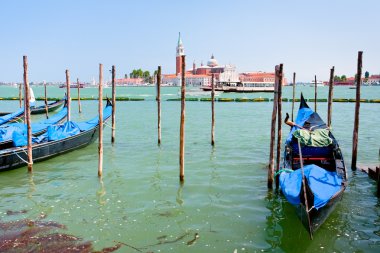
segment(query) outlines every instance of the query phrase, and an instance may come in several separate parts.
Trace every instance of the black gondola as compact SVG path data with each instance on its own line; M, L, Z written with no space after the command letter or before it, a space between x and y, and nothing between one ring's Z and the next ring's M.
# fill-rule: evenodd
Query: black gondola
M313 234L324 222L337 204L341 199L346 188L347 180L346 168L340 148L337 141L324 122L317 113L310 109L301 93L301 102L297 117L294 123L285 119L285 123L291 126L291 130L285 144L284 159L283 169L279 171L280 177L281 190L289 202L297 207L297 213L303 223L308 230L311 238Z
M53 115L48 119L43 120L39 122L31 124L32 136L39 136L47 131L48 126L57 124L61 123L66 119L67 115L67 109L66 104L59 112ZM26 125L23 123L11 123L4 126L0 126L0 150L9 148L13 147L13 143L12 136L15 131L20 132L26 131Z
M33 141L32 151L33 157L33 163L37 162L68 152L84 147L95 141L98 136L97 134L99 125L98 116L88 121L79 123L67 122L65 124L58 126L50 126L47 131L47 132L37 137ZM15 169L16 168L27 165L27 161L26 146L19 147L16 147L3 150L0 150L0 171ZM110 118L112 111L112 103L108 100L103 112L103 120L104 122ZM69 133L63 132L65 137L59 138L57 140L55 133L66 129L69 128L76 130ZM50 139L52 135L55 139Z
M48 103L47 108L48 106L48 112L54 111L61 107L65 102L65 98L62 98L64 99L53 101L55 102ZM46 112L45 105L40 105L42 106L31 106L31 114L42 114Z
M24 117L24 109L23 107L12 113L2 113L2 115L0 118L0 126L10 123L17 122L19 122L23 121Z

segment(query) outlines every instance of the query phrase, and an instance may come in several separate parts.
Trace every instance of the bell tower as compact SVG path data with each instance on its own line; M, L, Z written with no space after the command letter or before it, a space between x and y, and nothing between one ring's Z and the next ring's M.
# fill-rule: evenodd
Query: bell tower
M181 35L179 32L178 44L177 42L176 53L176 75L180 74L181 73L182 61L182 55L185 55L184 50L183 44L181 39Z

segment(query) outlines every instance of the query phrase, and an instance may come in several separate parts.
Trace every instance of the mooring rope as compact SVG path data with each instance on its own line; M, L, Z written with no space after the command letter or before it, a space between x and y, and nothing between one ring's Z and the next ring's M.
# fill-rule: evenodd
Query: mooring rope
M14 153L17 157L28 165L32 164L34 163L30 163L22 158L22 157L17 154L19 153L17 153L13 150L12 149L12 153ZM20 149L26 154L27 156L27 153L24 149Z

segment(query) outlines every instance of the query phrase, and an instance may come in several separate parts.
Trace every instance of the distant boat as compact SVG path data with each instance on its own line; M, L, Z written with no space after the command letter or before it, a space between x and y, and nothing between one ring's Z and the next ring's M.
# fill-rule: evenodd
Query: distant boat
M323 82L324 81L318 81L316 82L317 86L325 86ZM311 81L310 84L311 87L314 87L315 85L315 81Z
M268 83L254 82L256 83L250 82L242 82L234 83L230 82L232 83L226 83L220 84L215 87L215 91L230 92L244 93L259 92L274 92L274 83ZM200 88L205 91L209 91L211 90L211 86L203 86Z
M70 84L70 88L78 88L78 84ZM60 83L59 88L65 88L68 86L65 84L61 84ZM85 85L83 83L79 83L79 88L85 88Z
M211 96L211 89L210 91L199 89L186 89L186 96ZM221 92L222 91L215 91L215 96L219 96ZM179 96L181 93L181 91L179 91L178 94Z
M297 213L302 222L308 230L311 236L324 222L335 207L336 204L341 200L347 185L347 177L346 168L340 148L337 141L318 114L309 108L301 93L301 103L295 123L287 121L289 115L287 115L286 123L292 127L285 144L284 162L283 169L280 170L280 180L281 189L288 202L297 207Z

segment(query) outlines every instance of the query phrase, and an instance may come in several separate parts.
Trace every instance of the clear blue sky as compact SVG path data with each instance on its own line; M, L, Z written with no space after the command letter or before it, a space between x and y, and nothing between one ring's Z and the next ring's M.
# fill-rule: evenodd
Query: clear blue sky
M124 0L63 0L59 1L37 0L1 0L0 30L1 34L0 53L0 81L13 81L20 82L22 78L22 55L28 55L30 81L60 81L65 79L65 69L70 69L72 80L78 77L84 81L90 81L93 77L98 78L98 64L103 62L105 70L109 70L112 65L116 66L118 78L136 68L152 71L162 64L163 73L173 73L175 69L175 49L179 32L181 32L187 59L187 67L191 67L193 61L206 63L213 52L220 64L235 64L239 72L248 71L273 71L275 64L283 63L286 76L290 80L293 72L297 72L298 81L311 81L316 73L319 80L328 80L330 66L335 66L336 74L352 76L356 73L357 55L358 50L363 50L363 72L368 70L372 74L380 74L380 0L320 0L316 1L294 0L226 0L156 1L136 0L132 1ZM105 73L107 80L110 73Z

